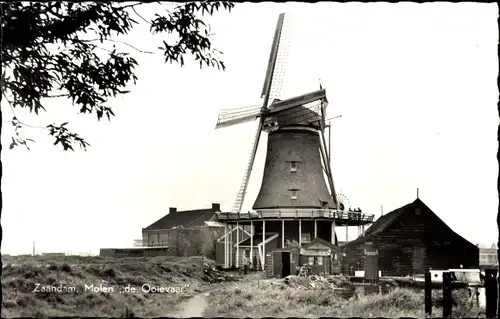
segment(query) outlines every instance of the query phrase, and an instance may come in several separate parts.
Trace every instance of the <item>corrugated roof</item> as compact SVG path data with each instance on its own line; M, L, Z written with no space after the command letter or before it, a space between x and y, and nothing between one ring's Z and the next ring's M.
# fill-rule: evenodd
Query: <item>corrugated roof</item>
M171 212L149 226L145 228L145 230L168 229L175 227L190 227L203 226L205 223L205 221L210 221L215 213L215 209L212 208L208 209L203 209L184 211L179 211Z

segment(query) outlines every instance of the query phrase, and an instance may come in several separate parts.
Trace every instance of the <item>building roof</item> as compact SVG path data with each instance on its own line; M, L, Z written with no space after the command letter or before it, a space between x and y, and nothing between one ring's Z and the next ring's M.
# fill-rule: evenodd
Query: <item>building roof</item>
M300 125L309 125L314 127L319 128L318 121L321 120L320 111L320 105L315 103L313 108L302 105L298 106L285 110L279 112L274 114L279 126ZM272 105L269 107L272 109Z
M415 208L419 208L428 213L432 215L434 221L442 226L455 236L463 240L468 242L468 241L456 233L433 212L424 202L417 198L414 202L410 203L399 208L387 214L382 216L378 219L366 230L365 235L358 238L345 244L345 246L349 246L363 243L369 241L374 238L378 234L388 229L399 220L399 218L405 214L414 212ZM469 244L473 245L472 243Z
M306 249L310 249L313 246L319 244L334 250L339 250L339 247L323 239L317 237L317 238L312 239L309 243L305 244L302 248Z
M175 208L170 208L170 212L166 215L152 224L145 228L144 230L148 230L169 229L176 227L184 227L182 228L202 226L206 224L204 222L213 220L216 212L220 211L220 205L213 203L212 208L206 209L202 209L183 211L179 211Z

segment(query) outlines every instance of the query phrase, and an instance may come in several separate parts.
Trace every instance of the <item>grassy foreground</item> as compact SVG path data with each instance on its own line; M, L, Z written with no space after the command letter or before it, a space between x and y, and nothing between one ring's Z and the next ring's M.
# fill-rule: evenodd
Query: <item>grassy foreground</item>
M204 270L215 266L215 262L199 257L185 258L167 257L145 258L127 258L117 259L94 257L60 257L57 262L50 262L50 258L39 257L17 258L1 258L4 265L2 273L2 283L3 295L1 317L24 317L79 316L118 317L127 316L146 317L174 315L181 301L204 289L210 279ZM170 290L158 293L144 292L141 287L145 284L157 287L165 287ZM44 287L65 287L67 291L42 291ZM136 287L136 292L123 292L124 287ZM92 285L98 292L88 289Z
M389 293L382 295L369 295L347 299L334 294L332 290L324 289L302 289L292 288L286 285L280 285L267 281L242 284L238 283L233 286L215 292L207 297L208 305L205 313L206 317L277 317L297 317L307 318L330 317L360 317L364 318L375 317L398 318L402 317L425 318L424 309L424 297L423 292L417 292L413 290L397 288ZM468 298L465 292L456 291L453 295L458 304L453 308L453 317L477 317L480 309L470 308L467 304ZM442 316L442 308L433 307L433 316L438 317ZM434 304L439 304L440 293L435 293L433 297Z

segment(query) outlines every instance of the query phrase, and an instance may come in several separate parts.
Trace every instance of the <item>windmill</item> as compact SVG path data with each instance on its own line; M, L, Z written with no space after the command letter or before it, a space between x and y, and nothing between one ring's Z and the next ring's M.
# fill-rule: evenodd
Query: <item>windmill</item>
M283 13L279 15L261 95L262 104L242 108L222 110L217 120L216 129L239 124L255 120L259 121L253 142L249 161L231 212L240 212L244 201L262 130L269 134L265 168L261 189L252 209L291 208L312 207L337 209L337 201L329 161L330 155L327 149L324 134L326 109L327 105L326 91L321 85L319 90L283 100L279 99L285 74L285 69L290 45L291 25L287 15ZM323 174L327 176L329 190L327 189ZM283 166L289 163L290 168L285 168L285 174ZM278 162L272 160L278 157L282 159Z

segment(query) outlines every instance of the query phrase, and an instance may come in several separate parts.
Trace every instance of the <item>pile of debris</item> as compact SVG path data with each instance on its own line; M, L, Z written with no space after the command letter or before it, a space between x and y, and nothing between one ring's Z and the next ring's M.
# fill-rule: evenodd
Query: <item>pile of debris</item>
M212 283L216 283L232 281L236 281L237 277L231 274L226 273L222 271L215 266L211 266L207 264L205 264L204 274L202 279L206 282Z
M341 275L331 275L328 274L324 275L297 276L292 275L285 277L284 282L290 286L295 288L308 289L330 289L343 288L351 285L348 277Z

